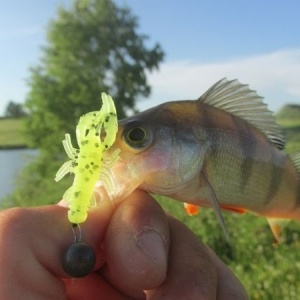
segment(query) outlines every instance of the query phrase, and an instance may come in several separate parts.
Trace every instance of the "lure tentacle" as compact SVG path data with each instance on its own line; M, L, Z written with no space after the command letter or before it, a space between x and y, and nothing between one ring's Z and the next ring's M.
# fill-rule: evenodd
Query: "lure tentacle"
M63 196L63 199L69 203L67 204L70 204L72 199L72 194L73 188L72 186L66 190Z
M70 159L74 160L76 155L76 149L73 147L70 136L71 135L67 134L65 136L65 140L62 141L64 148L67 154Z
M55 181L57 182L65 176L66 174L70 172L70 173L73 172L72 169L72 163L73 163L70 159L70 161L65 162L57 172L55 177Z

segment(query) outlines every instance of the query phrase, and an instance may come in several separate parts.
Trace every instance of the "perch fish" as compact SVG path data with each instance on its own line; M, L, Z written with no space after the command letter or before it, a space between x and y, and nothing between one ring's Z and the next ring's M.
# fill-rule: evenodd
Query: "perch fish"
M112 200L120 201L137 188L153 193L165 195L185 203L185 207L190 214L196 213L199 206L212 206L225 233L227 233L222 217L221 209L242 213L248 211L268 219L276 239L278 239L280 221L284 219L293 219L300 220L300 152L288 155L283 150L285 142L280 128L276 123L271 113L256 92L235 80L222 79L205 92L199 99L169 102L157 106L120 121L115 141L109 150L102 154L106 161L119 150L118 157L107 171L108 181L99 181L97 186L104 186Z

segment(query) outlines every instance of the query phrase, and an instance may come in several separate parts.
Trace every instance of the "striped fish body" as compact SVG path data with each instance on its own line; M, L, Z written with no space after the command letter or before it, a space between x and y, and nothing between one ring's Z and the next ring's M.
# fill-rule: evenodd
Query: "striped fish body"
M194 135L196 140L207 140L209 145L205 155L199 177L194 179L187 187L172 196L183 201L198 205L211 206L211 188L221 207L228 209L239 211L247 210L266 217L287 218L300 218L299 205L300 198L298 193L297 171L289 156L279 149L259 130L242 119L221 109L215 108L203 103L189 103L185 109L190 111L187 123L193 122L186 128L193 128ZM175 106L183 105L183 102L178 102ZM177 143L183 143L179 139Z
M110 151L120 148L119 160L110 170L114 188L109 193L112 199L123 199L137 187L153 193L162 194L193 205L213 207L224 231L224 226L220 208L236 211L248 211L267 217L269 220L291 218L300 220L300 182L300 152L290 156L284 153L284 140L280 129L260 97L246 85L242 85L237 80L231 81L224 79L215 84L197 100L176 101L165 103L120 121L116 140Z

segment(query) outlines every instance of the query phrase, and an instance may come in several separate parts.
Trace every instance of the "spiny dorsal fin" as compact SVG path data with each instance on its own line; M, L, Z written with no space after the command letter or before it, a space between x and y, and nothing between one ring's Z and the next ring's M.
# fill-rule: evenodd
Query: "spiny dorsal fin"
M284 149L285 141L280 126L276 124L271 112L268 110L267 105L263 103L262 98L254 91L249 89L248 85L241 84L236 80L228 81L225 77L223 79L217 82L198 99L200 101L207 104L226 111L245 120L265 134L272 143L274 144L280 149Z

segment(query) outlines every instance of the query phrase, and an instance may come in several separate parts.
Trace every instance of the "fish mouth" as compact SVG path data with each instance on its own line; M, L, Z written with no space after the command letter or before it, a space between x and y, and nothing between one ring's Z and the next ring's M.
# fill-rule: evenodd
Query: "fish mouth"
M95 190L99 192L103 187L107 195L111 201L115 203L119 202L123 199L130 195L134 190L140 186L143 180L142 176L134 176L134 175L127 162L123 161L119 156L120 150L118 149L111 155L116 157L111 158L110 154L110 160L106 160L104 157L103 163L104 167L102 169L99 179L96 184Z

